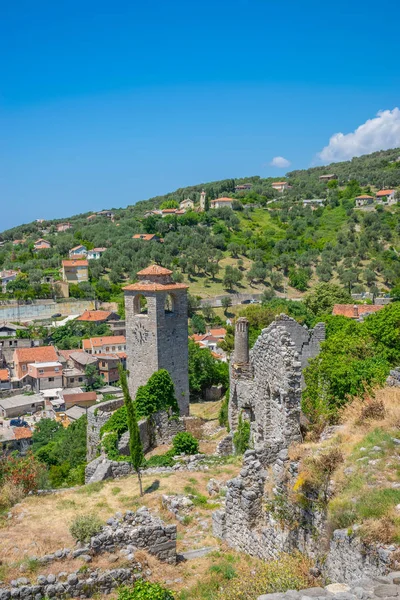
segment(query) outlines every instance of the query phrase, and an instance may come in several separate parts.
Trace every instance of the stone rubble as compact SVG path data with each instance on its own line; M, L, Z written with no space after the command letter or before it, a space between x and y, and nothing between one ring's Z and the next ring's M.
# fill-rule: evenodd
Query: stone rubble
M162 506L174 515L178 521L183 522L185 518L191 511L194 507L193 503L189 496L179 495L162 495Z
M385 576L380 576L373 579L363 578L358 580L354 577L351 584L335 583L327 585L325 588L319 587L310 588L297 591L291 590L286 592L266 594L258 597L258 600L325 600L329 599L340 600L387 600L400 598L400 572L392 572Z

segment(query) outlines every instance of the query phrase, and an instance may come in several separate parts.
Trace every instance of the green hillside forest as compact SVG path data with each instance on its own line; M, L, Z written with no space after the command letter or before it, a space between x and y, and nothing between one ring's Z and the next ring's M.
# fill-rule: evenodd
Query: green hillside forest
M400 245L400 208L398 203L388 206L383 203L361 208L355 207L355 197L364 194L373 196L381 188L394 188L399 198L400 180L400 148L355 158L350 161L288 173L284 179L292 186L283 193L276 192L271 185L274 179L255 177L222 180L188 187L123 208L112 208L116 198L105 208L113 213L112 218L104 214L88 213L52 220L21 225L0 234L0 269L20 270L20 274L1 296L3 300L12 297L24 299L53 297L56 291L52 283L60 277L61 260L67 258L71 248L83 243L88 249L107 247L101 259L89 262L90 281L70 286L70 295L79 298L96 298L106 301L120 299L122 286L135 279L137 271L153 262L173 269L175 281L188 281L192 296L208 297L239 292L261 292L269 299L276 296L300 297L319 282L337 283L348 291L398 294L400 290L400 263L398 256ZM208 201L223 196L234 197L233 207L199 212L199 197L204 188ZM180 215L172 214L166 217L150 213L153 209L178 207L180 202L188 197L195 203L195 209ZM50 249L35 251L33 243L42 237L51 243ZM136 233L156 234L162 241L132 239ZM304 199L323 199L321 206L303 206ZM57 224L69 221L71 229L57 233ZM324 183L319 176L334 173L338 179ZM247 183L250 189L234 189Z

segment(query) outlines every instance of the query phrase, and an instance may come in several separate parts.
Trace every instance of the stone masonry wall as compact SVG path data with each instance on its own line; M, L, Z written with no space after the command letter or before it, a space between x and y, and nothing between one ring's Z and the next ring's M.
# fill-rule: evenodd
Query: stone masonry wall
M92 406L87 411L87 460L88 462L94 459L97 455L100 444L100 432L101 428L107 421L110 417L112 413L123 405L123 399L115 399Z
M300 428L300 411L302 376L302 370L309 358L318 354L321 340L325 338L324 324L318 324L315 329L310 331L298 324L294 319L282 314L261 333L250 353L248 364L232 362L230 373L229 423L232 432L236 431L240 414L251 423L251 445L259 454L264 464L268 464L276 457L280 450L301 439ZM237 337L243 343L241 331ZM235 346L235 358L237 354Z

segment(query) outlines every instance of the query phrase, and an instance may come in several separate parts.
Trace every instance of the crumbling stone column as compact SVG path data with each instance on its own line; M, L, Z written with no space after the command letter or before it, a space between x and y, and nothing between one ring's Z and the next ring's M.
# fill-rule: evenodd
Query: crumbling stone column
M241 317L236 321L235 334L234 363L237 364L247 364L249 361L249 322L245 317Z

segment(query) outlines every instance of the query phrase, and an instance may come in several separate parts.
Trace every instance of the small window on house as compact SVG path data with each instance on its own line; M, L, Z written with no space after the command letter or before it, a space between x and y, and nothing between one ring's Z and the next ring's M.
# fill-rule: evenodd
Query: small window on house
M43 374L44 373L44 369L40 369L38 370L39 374Z
M121 346L118 346L118 350L121 351Z
M22 365L22 371L26 371L26 365Z
M82 376L81 378L80 376L78 379L78 382L82 382L83 380Z
M106 348L106 351L109 351L110 349L110 348L108 345Z
M73 383L74 383L75 379L74 381L74 378L70 378L70 382Z
M55 372L59 372L59 368L57 367L55 367Z
M112 346L112 351L115 351L115 346Z
M48 380L49 382L53 382L54 381L54 377L49 377Z

